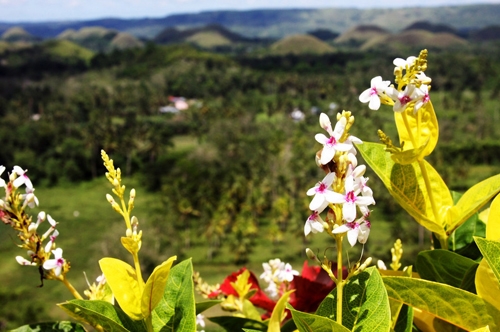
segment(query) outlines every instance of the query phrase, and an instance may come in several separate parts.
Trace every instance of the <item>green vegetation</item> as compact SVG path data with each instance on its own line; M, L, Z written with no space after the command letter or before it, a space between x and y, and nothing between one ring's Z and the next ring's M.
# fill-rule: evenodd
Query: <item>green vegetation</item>
M304 258L303 249L309 242L302 237L309 199L304 194L317 180L320 172L311 161L311 152L320 149L311 139L318 130L316 107L331 114L346 108L357 117L352 134L364 140L376 141L379 127L394 138L396 133L390 112L374 112L359 103L358 96L374 75L391 76L379 71L401 53L376 51L364 52L346 50L324 55L229 55L209 53L187 45L158 46L150 43L146 47L91 55L68 41L58 41L20 50L6 50L0 54L0 164L10 168L17 164L28 169L41 203L40 208L53 216L60 224L60 243L73 267L70 276L79 289L86 288L82 270L92 279L97 275L97 259L104 255L126 258L124 250L108 246L123 232L120 221L103 196L109 191L103 176L104 170L99 154L104 148L123 171L126 185L137 189L136 214L147 230L141 254L148 270L175 253L183 258L192 256L195 267L208 282L218 282L239 263L259 271L261 262L276 257L299 264ZM466 50L430 53L433 101L440 124L440 143L431 160L451 188L459 190L500 170L500 131L497 125L499 117L500 69L498 46L490 45L482 48L480 53ZM70 297L59 285L47 283L40 290L37 271L19 266L15 261L15 236L7 227L0 232L2 263L0 298L15 304L13 311L0 314L8 328L50 317L66 317L51 303ZM408 257L429 245L429 233L421 231L390 197L373 173L369 178L377 202L373 214L373 233L363 253L388 261L389 239L402 238ZM191 107L176 114L161 114L158 109L171 103L169 96L184 96ZM305 121L295 123L289 115L295 107L305 113ZM25 301L27 293L35 297L37 302ZM329 244L315 243L318 248L326 248ZM338 107L329 111L332 101Z

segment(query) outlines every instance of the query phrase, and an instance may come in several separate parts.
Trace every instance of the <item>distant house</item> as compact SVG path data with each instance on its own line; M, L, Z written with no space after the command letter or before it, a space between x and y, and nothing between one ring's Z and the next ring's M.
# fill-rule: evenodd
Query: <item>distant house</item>
M159 110L160 113L171 113L176 114L180 112L189 108L189 104L188 103L184 97L179 97L169 96L168 98L171 103L171 104L164 106L160 107Z

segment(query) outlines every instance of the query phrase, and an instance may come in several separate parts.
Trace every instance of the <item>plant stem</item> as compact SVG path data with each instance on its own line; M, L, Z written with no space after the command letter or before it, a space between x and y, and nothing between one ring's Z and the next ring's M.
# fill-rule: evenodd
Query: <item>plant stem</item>
M142 277L142 273L141 271L140 264L138 256L138 253L134 253L133 256L134 264L139 284L141 288L141 294L144 286L144 281Z
M149 332L153 332L154 330L153 331L152 319L152 315L150 314L145 320L147 328L147 331Z
M406 129L408 133L409 137L414 149L418 148L417 147L415 139L413 136L413 134L407 118L406 110L402 112L402 116Z
M61 278L63 279L60 279L63 283L68 289L76 299L78 299L83 300L82 296L79 293L65 277Z
M338 324L342 325L342 314L343 292L343 287L344 283L343 279L342 258L342 244L343 236L336 236L337 252L337 283L336 287L337 291L337 310L336 314L337 319L336 320Z

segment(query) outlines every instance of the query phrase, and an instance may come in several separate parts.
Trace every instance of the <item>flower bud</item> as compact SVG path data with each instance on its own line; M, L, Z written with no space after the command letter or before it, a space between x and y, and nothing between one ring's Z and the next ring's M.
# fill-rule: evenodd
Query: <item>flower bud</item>
M132 230L131 229L127 229L126 232L126 237L132 237Z
M133 187L130 191L130 199L133 200L134 200L136 196L136 192L134 188Z
M133 228L138 226L139 222L138 223L138 218L136 216L132 216L131 221L131 225Z
M32 263L21 256L16 256L16 261L21 265L32 265Z
M119 183L118 179L115 178L113 181L113 186L118 187L119 187Z
M43 222L46 218L46 213L44 211L40 211L38 214L37 219L37 223L39 223Z
M5 208L5 203L1 198L0 200L0 208L3 209Z
M308 258L315 261L320 264L321 264L321 262L317 257L313 251L309 248L306 248L306 254Z
M106 198L109 203L113 204L115 202L113 198L110 194L106 194Z

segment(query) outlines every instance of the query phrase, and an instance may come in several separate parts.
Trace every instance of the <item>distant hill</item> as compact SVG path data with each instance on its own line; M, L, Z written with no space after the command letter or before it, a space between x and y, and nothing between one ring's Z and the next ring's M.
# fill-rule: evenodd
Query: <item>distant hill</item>
M326 43L315 37L310 35L292 35L284 38L274 43L270 47L270 53L279 55L292 54L321 54L330 53L334 52L334 48Z
M321 40L325 41L329 41L333 40L339 36L339 33L331 31L332 30L326 29L314 29L316 30L308 31L307 34L315 37Z
M470 38L474 40L481 41L487 41L500 40L500 25L495 25L493 26L489 26L471 33Z
M344 8L309 9L265 10L233 11L211 11L189 14L180 14L172 15L161 18L129 19L119 19L111 18L83 21L48 22L34 23L0 23L0 34L15 26L19 26L32 35L43 38L53 38L68 29L78 30L84 27L97 26L117 31L129 33L136 37L152 39L165 29L177 27L188 28L194 28L211 24L218 24L246 37L273 38L277 39L292 34L303 34L316 29L326 29L342 33L360 24L369 25L376 25L392 32L400 31L409 25L416 22L425 21L435 24L443 24L461 31L477 30L489 26L497 24L500 16L500 4L485 4L479 5L428 7L401 8L393 9L364 9Z
M457 34L458 32L457 30L448 25L442 24L437 23L437 24L426 21L419 21L414 23L413 23L408 26L404 29L403 28L404 31L409 30L423 30L432 32L436 33L441 32L445 32L453 34Z
M144 42L129 34L128 33L120 32L112 39L110 43L110 47L113 49L121 49L119 50L134 48L139 48L144 47Z
M389 47L393 49L404 48L408 48L417 49L421 48L440 49L467 45L468 43L465 39L447 32L439 32L435 33L424 30L406 30L399 33L377 37L366 41L361 47L362 50L381 48L385 48Z
M370 40L379 39L385 39L385 37L389 36L390 32L378 26L374 25L360 25L352 28L339 36L334 40L334 43L339 44L351 46L360 46Z
M202 36L210 37L214 41L210 42L206 45L201 45L199 46L209 47L229 44L236 42L247 42L252 40L229 30L218 24L211 24L206 26L189 29L179 30L175 28L167 28L160 32L153 40L154 42L162 44L179 43L189 41L197 44L202 41Z
M8 29L1 35L1 39L7 42L35 42L41 39L32 35L25 30L21 27L16 26Z
M94 26L89 27L84 27L76 31L72 29L68 29L64 31L57 36L57 39L69 40L79 45L94 51L99 52L103 52L108 51L111 47L111 43L113 40L119 33L118 31L102 27Z
M68 40L59 40L53 39L45 42L41 44L42 47L45 53L57 56L63 58L74 58L89 62L92 57L94 56L94 52L90 50L76 44Z

